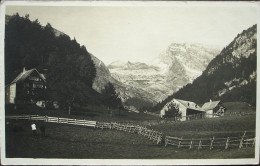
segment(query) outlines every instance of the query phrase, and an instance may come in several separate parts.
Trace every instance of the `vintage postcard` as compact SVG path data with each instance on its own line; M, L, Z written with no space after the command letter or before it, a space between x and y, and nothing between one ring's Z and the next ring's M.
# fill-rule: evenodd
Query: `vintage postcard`
M219 2L135 1L2 1L1 6L1 117L1 164L6 165L192 165L259 164L259 77L257 77L259 60L257 57L260 3L256 2Z

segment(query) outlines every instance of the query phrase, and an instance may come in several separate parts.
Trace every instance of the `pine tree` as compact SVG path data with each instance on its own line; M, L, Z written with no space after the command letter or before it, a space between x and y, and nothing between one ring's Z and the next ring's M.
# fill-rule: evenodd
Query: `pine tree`
M116 92L114 87L112 83L109 82L102 91L101 93L105 96L105 103L108 107L109 110L111 108L109 107L118 108L122 106L122 104L121 99L119 97Z
M167 108L167 111L165 112L165 116L163 117L168 118L172 118L179 119L182 115L179 109L179 106L175 103L170 103Z

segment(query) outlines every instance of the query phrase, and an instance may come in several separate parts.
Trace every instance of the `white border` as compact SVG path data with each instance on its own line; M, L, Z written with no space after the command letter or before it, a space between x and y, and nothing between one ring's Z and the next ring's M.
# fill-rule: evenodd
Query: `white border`
M33 1L5 1L1 3L1 26L0 33L1 39L0 44L0 62L0 75L1 79L0 86L0 94L1 126L0 130L1 132L1 164L8 165L51 165L55 164L60 165L60 164L65 165L113 165L203 165L217 165L221 164L224 165L235 164L239 165L250 164L259 164L259 123L260 117L258 111L256 114L256 134L255 157L254 159L144 159L140 160L134 159L68 159L33 159L9 158L5 158L5 130L4 95L4 50L5 10L6 6L18 5L25 6L165 6L184 7L182 6L191 7L228 7L245 6L252 7L256 8L257 12L257 23L260 23L260 2L218 2L206 2L168 1L123 1L78 1ZM258 97L259 88L257 88L257 111L260 105L260 101ZM257 27L257 40L260 36L260 24ZM260 87L260 81L257 76L257 87ZM260 44L258 41L257 44L257 50L259 53ZM257 66L260 64L260 58L257 58ZM260 73L260 68L257 67L257 73Z

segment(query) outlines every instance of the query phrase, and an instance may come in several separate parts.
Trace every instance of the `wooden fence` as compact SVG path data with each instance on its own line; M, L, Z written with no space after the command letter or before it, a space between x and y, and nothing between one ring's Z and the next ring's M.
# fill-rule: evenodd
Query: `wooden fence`
M61 123L75 125L79 125L91 127L95 127L97 122L95 121L82 120L76 119L63 118L57 117L44 116L34 115L24 115L22 116L6 116L7 119L14 119L18 120L22 119L26 120L30 120L43 121L53 123Z
M204 149L211 149L209 150L216 149L222 149L237 148L250 147L254 147L255 145L255 137L251 136L246 136L246 130L243 135L244 136L238 137L216 138L213 136L212 138L190 139L184 139L182 136L181 138L177 137L166 136L165 139L165 146L170 145L179 148L185 147L191 149L199 149L197 150Z
M17 116L6 116L6 119L12 119L21 120L19 119L26 120L36 120L53 123L59 123L75 125L79 125L97 128L104 129L114 129L127 132L136 133L137 133L146 137L153 141L157 142L157 144L161 143L162 139L162 133L138 125L136 126L132 124L122 124L115 122L110 123L93 121L84 120L74 119L65 118L55 117L46 116L32 115L21 115Z
M255 136L246 136L246 130L244 134L240 137L215 138L214 136L211 138L202 138L198 139L196 138L188 139L181 137L165 136L163 141L163 133L141 126L132 124L124 124L116 122L112 122L110 123L93 121L74 119L54 117L34 115L23 115L21 116L6 116L6 119L27 120L36 120L53 123L60 123L65 124L78 125L92 127L102 129L113 129L126 132L132 133L136 133L145 137L159 144L165 141L165 146L170 145L174 147L180 148L199 149L197 150L204 149L226 149L233 148L254 147L255 145Z
M122 124L115 122L110 123L98 122L96 126L96 128L107 129L113 129L127 132L134 133L138 133L138 134L148 138L149 139L157 143L158 144L162 142L163 133L144 127L138 125L136 126L132 124Z

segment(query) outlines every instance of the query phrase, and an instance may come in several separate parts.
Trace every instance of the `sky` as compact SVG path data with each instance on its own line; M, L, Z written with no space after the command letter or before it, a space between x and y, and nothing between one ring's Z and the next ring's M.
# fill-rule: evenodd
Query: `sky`
M43 25L49 23L55 28L65 33L71 37L76 39L81 45L85 45L88 51L101 60L107 65L114 61L129 61L133 62L137 61L142 62L149 63L167 49L171 43L182 43L186 42L193 43L199 43L208 46L222 48L229 44L239 33L257 23L256 12L255 8L244 5L237 7L238 6L216 7L194 6L183 7L179 6L82 6L28 6L7 6L6 10L6 14L11 15L18 12L22 16L29 13L31 21L37 19Z

